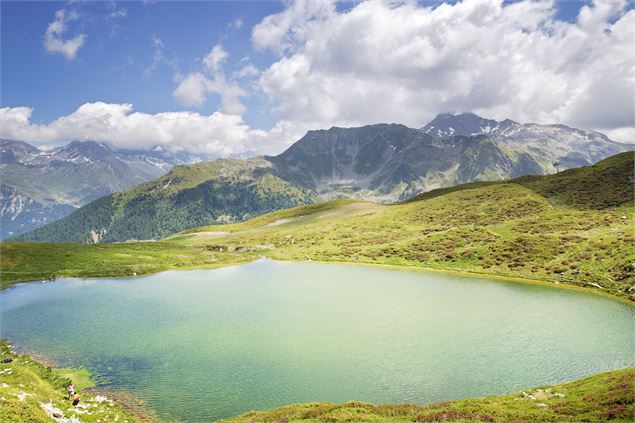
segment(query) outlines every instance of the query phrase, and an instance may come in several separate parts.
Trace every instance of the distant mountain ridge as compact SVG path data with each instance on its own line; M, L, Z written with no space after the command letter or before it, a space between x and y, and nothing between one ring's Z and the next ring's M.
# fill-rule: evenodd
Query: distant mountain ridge
M562 169L592 164L603 158L634 149L631 145L617 143L598 133L578 130L561 125L524 125L508 120L500 122L481 118L473 114L442 114L420 130L397 124L379 124L360 127L310 131L281 154L243 160L221 159L206 163L178 166L162 177L129 190L104 197L79 209L68 217L16 238L20 240L86 242L111 242L135 239L157 239L188 227L240 221L269 211L336 198L352 198L386 202L400 201L429 190L474 181L507 179L529 174L554 173L553 161L559 161Z
M77 208L102 196L128 188L166 173L175 165L186 163L197 158L191 154L179 155L158 151L113 150L105 144L89 141L74 141L65 146L49 150L41 150L23 141L7 140L2 139L0 143L0 219L1 224L0 239L9 236L25 232L69 214Z
M486 135L498 142L528 152L546 168L555 161L560 162L563 168L570 168L593 164L602 159L622 151L633 150L633 146L615 142L611 140L605 135L598 132L581 130L558 124L547 125L530 123L523 124L507 119L500 121L483 118L473 113L442 113L421 129L423 132L443 138L450 138L457 135L469 136L480 135Z

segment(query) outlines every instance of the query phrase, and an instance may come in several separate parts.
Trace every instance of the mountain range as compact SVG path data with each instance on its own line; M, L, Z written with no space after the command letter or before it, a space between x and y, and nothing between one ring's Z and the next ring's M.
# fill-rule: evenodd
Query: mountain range
M25 232L68 215L81 206L105 195L126 189L164 174L176 165L206 159L187 153L174 154L163 151L151 151L113 150L105 144L75 141L65 146L49 150L41 150L25 142L2 139L0 143L0 214L1 224L0 239Z
M634 149L633 147L612 141L605 135L598 132L581 130L558 124L544 125L531 123L527 124L521 124L508 119L501 121L485 119L473 113L463 113L459 114L445 113L439 115L420 130L445 138L458 135L469 136L484 134L496 141L512 147L525 150L541 163L546 169L550 169L553 162L558 161L563 168L573 168L593 164L617 152Z
M605 157L633 149L631 145L613 142L603 134L556 125L520 124L510 120L499 121L484 119L472 113L446 114L438 116L423 128L417 129L397 124L379 124L360 127L311 131L281 154L241 160L221 159L209 162L177 166L163 176L128 190L108 195L84 206L67 217L15 238L21 240L71 242L109 242L159 238L188 227L240 221L270 211L337 198L363 199L386 203L405 200L428 190L474 181L506 179L528 174L555 173L554 162L562 169L592 164Z

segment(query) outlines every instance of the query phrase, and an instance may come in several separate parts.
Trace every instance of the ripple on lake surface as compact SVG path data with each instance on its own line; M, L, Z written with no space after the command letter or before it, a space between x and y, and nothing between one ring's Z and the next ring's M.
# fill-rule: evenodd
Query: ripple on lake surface
M213 270L173 271L135 279L61 280L51 283L21 285L1 293L1 334L30 350L40 352L63 365L84 366L94 371L105 387L128 390L144 400L163 417L189 422L209 421L253 410L300 402L357 400L380 403L402 402L423 404L441 400L504 393L543 384L553 383L635 364L633 330L635 311L629 306L601 297L549 287L431 273L420 273L354 266L261 261L243 266Z

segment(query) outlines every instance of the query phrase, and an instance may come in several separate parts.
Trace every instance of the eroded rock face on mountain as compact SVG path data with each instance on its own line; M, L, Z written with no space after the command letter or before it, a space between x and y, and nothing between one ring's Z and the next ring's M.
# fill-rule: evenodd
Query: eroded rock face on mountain
M499 179L530 173L544 173L544 169L531 155L498 144L487 135L467 136L455 136L445 139L418 130L395 124L381 124L355 128L333 128L323 131L312 131L279 156L269 158L281 171L295 182L315 190L326 198L348 197L386 202L401 200L426 190L477 180Z
M426 126L418 130L395 124L370 125L358 128L332 128L328 130L310 131L301 139L280 155L268 158L297 183L315 190L326 198L348 197L386 202L402 200L424 191L472 181L504 179L532 173L542 174L555 172L554 162L558 162L561 169L588 165L615 154L632 149L629 145L613 142L604 135L593 131L584 131L560 125L521 124L508 119L501 121L482 118L472 113L454 114L446 113L438 116Z

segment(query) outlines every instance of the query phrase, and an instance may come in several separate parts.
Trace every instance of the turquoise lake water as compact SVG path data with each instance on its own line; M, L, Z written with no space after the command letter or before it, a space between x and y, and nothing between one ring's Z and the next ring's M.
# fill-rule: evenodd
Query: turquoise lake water
M207 422L251 410L309 401L343 402L353 400L381 403L427 403L443 400L512 392L537 385L554 383L635 364L633 331L635 316L633 307L594 295L549 287L433 273L424 273L345 265L261 261L241 266L212 270L174 271L130 279L70 279L21 285L2 292L0 299L1 334L28 351L36 351L64 366L83 366L94 372L103 387L127 390L142 399L163 418L186 422Z

